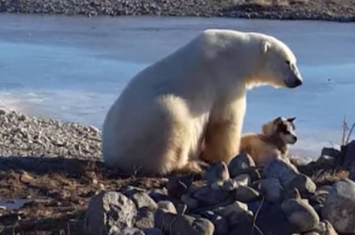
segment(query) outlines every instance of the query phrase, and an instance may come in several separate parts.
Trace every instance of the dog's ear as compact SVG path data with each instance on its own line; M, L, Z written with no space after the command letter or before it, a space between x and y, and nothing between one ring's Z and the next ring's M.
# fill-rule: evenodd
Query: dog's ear
M296 117L291 117L293 118L288 118L287 121L292 123L293 122L295 121Z
M276 117L278 118L274 119L274 123L277 124L281 123L282 121L282 117Z

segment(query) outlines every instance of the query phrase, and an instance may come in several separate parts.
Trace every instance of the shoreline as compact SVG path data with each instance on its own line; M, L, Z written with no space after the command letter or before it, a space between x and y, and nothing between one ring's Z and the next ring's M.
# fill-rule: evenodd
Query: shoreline
M227 0L223 1L207 0L190 0L186 1L180 0L117 0L119 1L109 0L102 1L96 0L81 0L77 1L63 0L44 0L39 3L32 0L5 0L0 2L0 13L27 14L59 15L72 16L82 15L91 17L96 16L110 16L114 17L125 16L142 16L185 17L217 17L241 19L296 20L327 21L338 22L355 22L355 0L335 0L330 3L325 3L320 0L306 1L308 0L287 0L281 3L271 3L267 0L235 1Z

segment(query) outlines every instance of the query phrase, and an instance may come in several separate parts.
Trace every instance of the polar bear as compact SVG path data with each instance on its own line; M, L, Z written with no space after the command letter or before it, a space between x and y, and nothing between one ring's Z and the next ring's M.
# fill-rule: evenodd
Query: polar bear
M207 29L178 50L143 70L134 77L125 88L109 110L104 121L102 137L102 151L104 160L107 165L115 167L126 173L139 173L147 175L163 175L174 172L201 172L201 161L212 163L223 161L227 163L239 152L240 141L246 108L246 89L266 84L276 87L296 88L302 84L302 78L296 63L296 57L288 46L274 37L261 33L216 29Z

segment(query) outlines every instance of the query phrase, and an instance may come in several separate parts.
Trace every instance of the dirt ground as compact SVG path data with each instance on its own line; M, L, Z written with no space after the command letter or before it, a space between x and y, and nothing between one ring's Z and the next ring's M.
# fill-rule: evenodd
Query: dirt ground
M5 200L29 199L27 203L19 209L11 210L6 210L0 208L0 234L59 234L63 235L68 234L82 234L82 223L89 200L93 195L101 190L114 190L126 185L132 185L149 189L153 187L158 188L162 187L164 183L161 179L155 178L139 178L120 175L113 171L104 167L101 162L92 160L86 161L77 159L20 157L18 158L0 158L0 199Z
M0 199L5 200L12 200L27 199L28 201L20 209L6 210L0 208L0 234L58 234L63 235L72 234L82 234L83 222L85 214L85 210L91 197L101 190L116 190L122 186L131 185L147 189L164 187L167 181L166 178L149 178L121 175L111 169L106 168L101 161L89 160L60 158L28 157L10 157L8 158L0 158ZM328 184L334 181L347 176L344 172L335 176L328 173L323 174L311 165L299 169L304 173L311 174L318 185L323 184ZM320 169L325 169L325 166L316 166Z

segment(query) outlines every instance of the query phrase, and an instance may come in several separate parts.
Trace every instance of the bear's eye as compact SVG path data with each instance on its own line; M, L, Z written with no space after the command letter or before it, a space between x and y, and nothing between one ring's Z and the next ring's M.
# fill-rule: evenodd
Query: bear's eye
M288 66L289 64L290 66L291 62L287 60L288 61L285 61Z

